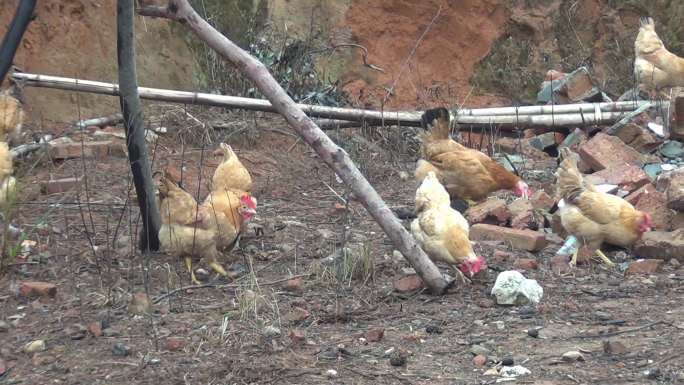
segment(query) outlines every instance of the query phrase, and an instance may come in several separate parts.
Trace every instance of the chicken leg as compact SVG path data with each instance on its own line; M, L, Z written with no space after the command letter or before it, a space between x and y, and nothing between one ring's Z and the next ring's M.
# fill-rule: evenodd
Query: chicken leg
M190 272L191 278L192 283L197 285L201 285L201 283L196 277L194 273L194 271L192 267L192 260L190 257L186 257L185 259L185 263L188 270Z
M569 263L569 264L571 268L575 268L577 264L577 260L579 251L579 248L575 248L574 253L573 251L572 257Z
M603 263L609 267L614 267L615 265L615 263L610 260L600 249L597 249L596 251L596 255L600 258Z
M469 279L468 279L460 269L456 268L454 268L454 269L459 277L460 277L463 284L470 284L473 282Z

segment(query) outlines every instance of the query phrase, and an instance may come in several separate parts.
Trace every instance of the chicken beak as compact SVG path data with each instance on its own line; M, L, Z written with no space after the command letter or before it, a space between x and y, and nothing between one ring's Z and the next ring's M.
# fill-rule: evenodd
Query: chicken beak
M244 212L249 215L252 216L256 214L256 210L251 208L247 208Z

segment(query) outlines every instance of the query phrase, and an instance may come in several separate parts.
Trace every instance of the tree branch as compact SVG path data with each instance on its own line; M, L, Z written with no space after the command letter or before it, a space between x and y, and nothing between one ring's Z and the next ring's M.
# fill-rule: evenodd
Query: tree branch
M165 10L158 8L146 8L139 10L139 14L168 18L177 21L191 29L198 37L244 73L269 100L274 107L316 152L323 161L336 172L339 177L349 186L360 201L393 242L395 247L403 254L433 293L442 294L449 284L433 264L374 189L356 167L346 152L335 144L296 104L279 85L263 64L236 45L200 17L186 0L170 0Z

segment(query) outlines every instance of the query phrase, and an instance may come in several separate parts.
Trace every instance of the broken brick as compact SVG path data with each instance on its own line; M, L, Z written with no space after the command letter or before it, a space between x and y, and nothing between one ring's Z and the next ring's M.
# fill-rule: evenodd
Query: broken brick
M643 160L641 154L634 149L626 145L622 140L617 137L602 133L598 133L590 140L580 147L579 153L581 157L593 170L598 171L608 168L611 166L625 163L630 164L635 164L640 167L643 166Z
M561 90L571 101L576 102L588 99L600 94L600 90L595 86L589 72L586 67L581 67L562 78L563 85L562 85Z
M644 233L641 239L634 245L634 251L637 256L646 258L663 259L669 259L674 258L684 263L684 227L671 232L657 231L652 231Z
M657 272L665 261L658 259L642 259L630 263L625 273L626 276L632 275L645 274L651 274Z
M87 329L90 333L92 335L95 337L99 337L103 335L102 327L102 323L100 321L96 321L89 324L88 323Z
M669 186L667 189L667 207L676 210L680 211L684 211L684 167L683 167L671 173Z
M536 231L528 230L515 229L487 224L476 224L471 226L470 233L471 240L478 241L483 241L502 240L518 250L537 251L545 247L547 243L544 234Z
M293 292L302 292L303 290L303 280L300 278L294 278L287 281L286 280L285 287L284 287L286 291Z
M650 183L647 184L632 192L624 198L626 201L633 205L636 205L643 194L648 194L656 192L656 188Z
M55 284L45 282L33 281L26 281L21 283L19 287L19 291L23 296L28 297L49 297L53 298L56 296L57 288Z
M536 229L540 227L534 215L534 209L530 200L526 199L517 199L508 206L512 216L511 223L511 227L518 229Z
M469 208L464 214L470 223L506 224L511 217L511 213L506 205L505 201L499 198L491 198Z
M183 339L174 337L168 337L165 342L165 346L168 351L177 351L182 349L185 345L185 343Z
M516 260L514 264L514 268L524 270L537 270L538 268L538 263L535 259L529 258L520 258Z
M614 135L621 139L626 144L638 151L644 153L649 152L657 147L661 142L651 131L635 123L629 123L620 127L615 131Z
M368 342L378 342L383 338L384 334L384 328L374 328L365 332L364 336Z
M555 200L550 196L543 190L536 190L530 198L531 203L534 209L539 210L544 210L548 211L555 205Z
M675 98L674 102L673 121L670 128L670 138L678 140L684 140L684 92L680 92Z
M631 192L647 184L651 181L650 177L639 167L629 164L623 163L621 164L612 165L602 170L587 176L585 179L590 183L594 185L605 184L610 184L617 185L623 190Z
M53 194L62 193L70 190L80 185L83 179L83 175L79 177L72 177L57 179L51 179L41 184L41 189L44 193L49 194Z
M533 147L539 150L543 150L556 145L556 137L554 132L547 132L533 137L528 139L528 143Z
M109 153L110 147L112 143L111 141L93 141L84 143L76 142L69 142L53 144L50 145L48 153L51 158L57 160L61 160L84 157L85 158L101 158L106 157Z
M424 283L417 274L413 274L401 278L393 282L393 286L395 291L402 293L411 292L420 289L424 288Z
M674 213L667 206L667 199L665 194L661 192L656 191L654 192L641 195L635 207L636 209L650 214L652 218L653 228L655 230L665 231L670 229L670 223Z

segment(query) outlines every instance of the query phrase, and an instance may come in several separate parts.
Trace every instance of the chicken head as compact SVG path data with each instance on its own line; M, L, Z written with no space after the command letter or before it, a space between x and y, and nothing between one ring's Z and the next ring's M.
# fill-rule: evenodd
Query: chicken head
M529 198L531 191L529 187L524 181L521 180L516 183L512 190L515 195L519 197L521 197L525 199Z
M473 259L470 258L463 262L459 265L459 269L467 276L472 277L476 274L482 269L486 267L486 263L483 257L476 255Z
M240 207L238 210L240 214L245 222L249 221L256 213L257 199L247 194L243 194L240 198Z

